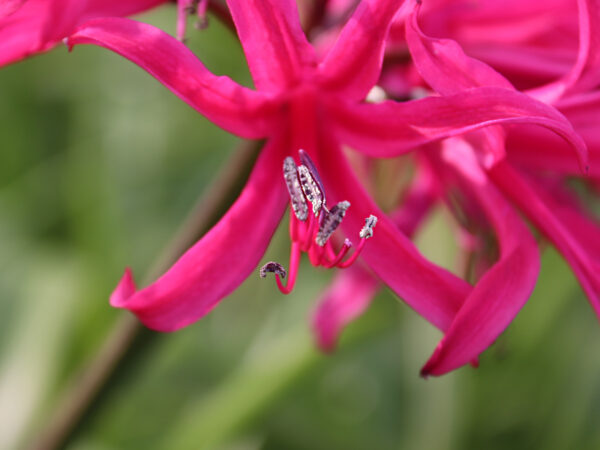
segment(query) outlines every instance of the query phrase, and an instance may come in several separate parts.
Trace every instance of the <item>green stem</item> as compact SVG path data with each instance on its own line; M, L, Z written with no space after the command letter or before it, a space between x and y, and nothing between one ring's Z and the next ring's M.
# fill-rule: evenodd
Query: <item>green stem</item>
M24 447L33 450L52 450L64 447L81 426L84 420L100 402L101 393L117 376L124 362L134 345L149 345L160 334L151 332L142 326L136 318L128 313L123 313L108 333L107 337L97 352L84 366L68 385L67 389L61 396L55 409L33 441ZM258 153L259 145L255 142L246 142L237 149L194 208L174 238L149 272L146 281L153 280L166 269L218 220L236 198L244 184Z

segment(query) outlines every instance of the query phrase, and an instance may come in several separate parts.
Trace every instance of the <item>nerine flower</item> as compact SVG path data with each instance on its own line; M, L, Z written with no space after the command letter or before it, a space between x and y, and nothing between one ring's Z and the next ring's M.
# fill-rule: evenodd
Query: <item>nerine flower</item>
M423 370L424 375L445 373L491 344L523 306L535 284L539 263L535 242L513 209L515 205L552 242L570 264L596 312L600 316L600 227L567 184L567 176L581 175L581 168L575 164L567 146L534 128L510 128L507 143L501 130L492 128L444 140L432 148L419 150L419 163L434 171L436 180L450 209L455 211L466 236L474 237L476 261L474 275L479 280L470 299L465 302L436 351ZM597 182L597 160L600 155L596 130L600 107L598 91L593 89L600 84L599 36L600 10L598 2L579 1L579 50L574 49L572 66L555 81L525 91L529 96L554 104L567 115L586 141L590 150L590 171L583 181ZM503 76L481 62L467 56L455 40L434 39L421 32L416 19L416 10L408 13L403 27L414 66L429 87L444 95L483 85L512 86ZM374 287L367 296L364 289L354 288L358 294L341 304L337 290L328 292L315 315L321 345L332 346L339 328L333 333L321 323L345 323L356 315L359 310L348 305L359 305L362 311L375 293ZM500 250L497 260L487 253L481 238L494 237ZM479 297L475 293L486 286L498 292L495 296ZM532 82L541 80L536 72L528 75L523 66L520 74ZM457 27L452 29L456 35L473 36ZM482 12L466 9L467 14L478 15ZM478 28L465 20L467 30ZM363 277L358 281L367 286L369 282ZM483 4L481 11L490 10ZM522 8L534 8L529 3ZM512 47L511 53L520 51Z
M392 219L383 213L369 195L348 163L341 144L347 144L368 156L389 158L403 154L419 146L493 125L522 123L542 125L569 141L585 163L586 147L567 121L556 109L504 85L476 87L402 103L390 101L370 105L363 100L379 78L387 33L402 0L363 0L326 54L319 58L301 30L296 4L290 0L228 0L228 4L257 90L248 89L225 77L212 75L185 45L152 26L121 18L97 19L85 23L69 37L68 45L93 44L108 48L137 63L195 109L226 130L244 138L267 139L244 190L223 218L154 283L138 291L128 269L111 297L111 305L132 310L147 327L162 331L174 331L203 317L255 270L287 205L291 204L292 275L285 286L282 282L284 267L276 263L266 264L262 272L275 272L281 290L291 290L294 270L300 250L307 251L312 264L343 267L350 264L358 253L346 256L351 246L347 243L335 251L328 239L339 223L347 236L361 235L361 259L385 283L419 313L443 331L457 327L467 333L457 321L467 305L482 308L486 300L498 303L507 296L530 290L529 278L524 282L517 271L526 270L535 276L537 265L524 269L517 255L535 253L535 247L518 248L522 238L513 233L513 224L521 224L515 212L507 223L494 208L503 204L499 194L482 184L480 197L507 242L510 260L502 260L502 269L474 286L426 260ZM461 351L452 361L454 368L473 360L487 345ZM460 173L477 178L475 161L471 157ZM481 327L496 326L497 315L482 318ZM378 219L372 238L374 220L371 215Z

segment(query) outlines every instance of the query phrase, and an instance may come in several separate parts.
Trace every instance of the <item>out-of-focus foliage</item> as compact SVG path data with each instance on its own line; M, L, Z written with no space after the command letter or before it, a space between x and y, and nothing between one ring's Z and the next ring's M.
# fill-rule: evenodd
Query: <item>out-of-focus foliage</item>
M279 294L272 282L253 277L204 320L173 335L155 335L134 354L101 396L67 445L73 449L324 449L583 449L600 449L600 328L567 266L550 250L544 255L542 275L533 297L509 329L483 357L478 371L467 367L440 379L421 380L417 374L438 339L438 333L390 294L382 290L370 311L346 332L338 352L326 357L314 351L307 321L316 296L331 275L306 265L301 268L298 289L287 298ZM148 270L196 201L236 147L236 139L217 129L131 63L101 49L85 46L68 55L65 47L0 71L0 328L0 448L16 448L35 433L53 413L58 394L70 385L74 371L91 358L121 312L109 308L107 298L126 265L131 264L137 274ZM213 19L208 30L190 32L190 46L212 70L250 84L241 51L235 39ZM430 257L451 267L455 256L444 213L439 211L417 241ZM287 230L282 229L264 259L286 260ZM145 18L171 31L175 23L172 7Z

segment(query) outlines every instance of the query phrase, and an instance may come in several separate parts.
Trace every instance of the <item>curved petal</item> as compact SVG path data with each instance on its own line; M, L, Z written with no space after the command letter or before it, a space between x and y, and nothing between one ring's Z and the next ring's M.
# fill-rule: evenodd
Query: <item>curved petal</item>
M373 213L379 218L373 237L367 242L360 256L374 272L383 281L414 309L437 327L446 330L471 289L469 284L425 259L414 245L377 206L362 186L350 167L344 155L335 143L327 142L327 137L322 137L321 142L324 148L319 154L319 158L327 192L331 192L333 197L350 201L352 206L341 224L348 236L357 236L364 223L364 219Z
M363 314L373 299L379 287L378 280L365 269L356 264L345 270L341 270L336 274L333 282L322 295L312 318L312 327L317 340L317 344L320 349L327 352L333 351L337 343L338 337L344 327L358 317Z
M213 309L219 301L233 291L255 269L280 221L287 202L285 187L280 176L284 150L281 140L271 140L264 148L241 195L218 223L180 258L167 272L151 285L133 294L134 286L128 271L111 297L112 306L129 309L148 327L160 331L174 331L195 322Z
M542 101L549 103L554 103L569 91L580 92L600 85L600 0L578 0L579 32L579 48L576 62L568 73L558 80L535 89L529 90L528 94Z
M576 191L568 186L568 179L543 177L529 177L528 182L531 187L565 227L569 230L578 230L573 235L581 247L585 248L591 259L600 265L600 220L594 216L592 211L588 211L585 200L579 198Z
M92 44L102 46L123 56L143 68L184 101L221 127L235 134L249 138L260 138L270 134L278 109L278 103L264 95L241 86L225 76L216 76L209 71L184 44L155 27L128 19L116 18L103 18L89 21L77 29L68 39L69 48L79 44Z
M152 8L167 0L134 0L122 1L112 0L108 1L100 0L87 1L73 0L12 0L0 5L0 66L15 62L33 54L48 50L73 31L76 26L91 18L102 16L110 17L131 15Z
M517 127L508 132L506 149L508 158L510 162L527 169L544 170L549 170L558 174L581 176L581 171L579 165L572 156L572 151L564 141L555 135L537 127ZM589 170L586 176L592 179L600 179L600 135L595 129L589 129L589 132L577 130L583 136L589 151Z
M476 59L467 56L456 41L449 39L437 39L426 36L419 28L417 18L420 8L416 6L406 19L406 40L416 69L423 78L434 90L443 95L449 95L465 89L481 86L495 86L511 89L512 85L503 76L486 64Z
M257 89L267 91L279 91L290 86L301 77L305 68L316 64L316 59L313 48L308 42L301 28L296 2L292 0L227 0L228 4L249 65L250 71Z
M402 103L387 101L376 104L356 104L345 103L341 100L327 102L328 112L333 119L333 124L341 140L365 154L375 157L393 157L407 152L419 145L483 128L491 125L523 123L543 126L556 133L568 142L577 151L583 171L587 166L587 148L581 137L577 135L565 117L552 107L544 104L516 91L495 87L481 87L465 90L457 94L440 97L430 97Z
M581 245L573 235L571 230L564 225L550 208L531 187L520 174L507 163L503 162L493 167L489 172L490 177L496 185L556 247L563 255L571 267L587 295L598 316L600 317L600 263L594 260L587 248Z
M362 100L377 81L381 70L385 41L394 16L404 0L363 0L341 32L336 42L319 66L319 70L324 88L338 92L351 100Z
M463 140L455 138L446 140L443 144L443 158L459 175L468 187L468 191L480 203L497 234L500 248L500 258L481 278L465 301L444 337L438 345L434 353L420 373L424 376L444 374L476 359L506 328L524 305L534 288L540 268L540 262L536 241L516 212L492 184L479 166L473 149Z
M508 134L507 149L509 160L527 168L550 170L563 174L580 175L579 168L571 156L570 150L564 141L538 127L526 127L513 128ZM584 139L589 151L589 171L588 176L596 179L600 178L600 133L598 129L597 117L600 117L600 92L595 91L584 94L569 96L557 102L555 106L569 121L573 126L576 132Z
M512 81L516 86L527 87L535 86L561 76L572 67L572 52L565 50L547 49L525 44L517 45L485 44L487 45L477 45L465 46L469 55L490 65Z

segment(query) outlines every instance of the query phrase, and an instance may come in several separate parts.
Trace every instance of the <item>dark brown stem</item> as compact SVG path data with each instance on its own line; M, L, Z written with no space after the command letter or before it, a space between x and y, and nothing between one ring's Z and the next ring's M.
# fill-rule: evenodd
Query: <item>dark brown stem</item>
M131 313L122 313L98 351L73 379L59 400L43 428L37 436L26 448L30 450L51 450L63 448L93 408L97 407L102 390L116 377L120 367L135 344L145 338L146 344L160 334L147 331ZM241 144L195 206L172 241L166 246L165 250L148 273L147 281L153 280L164 271L201 236L216 223L238 195L246 180L258 153L259 146L255 141Z

